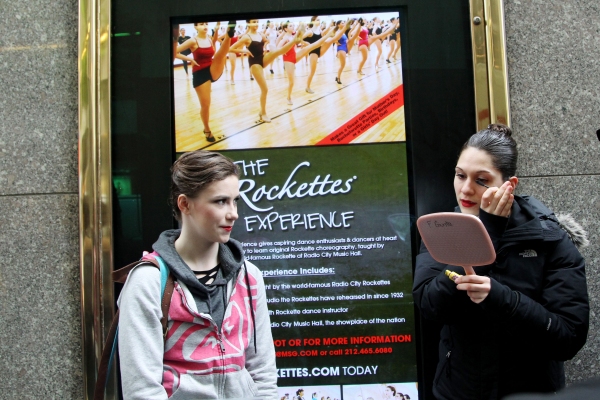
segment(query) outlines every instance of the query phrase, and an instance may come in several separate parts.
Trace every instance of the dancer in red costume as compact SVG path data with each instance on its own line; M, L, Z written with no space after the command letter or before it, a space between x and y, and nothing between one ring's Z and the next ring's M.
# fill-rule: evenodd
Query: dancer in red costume
M177 47L177 58L188 61L192 64L193 85L200 103L200 115L203 125L203 132L208 142L215 142L215 138L212 134L209 123L211 98L211 84L220 78L224 70L230 45L231 39L234 35L235 29L235 21L230 21L228 26L227 33L218 51L215 52L214 44L220 23L217 23L215 30L215 39L210 38L208 34L208 23L204 22L195 23L194 26L197 31L197 36L187 40ZM192 57L181 54L187 50L192 50Z
M378 35L369 36L367 28L364 27L365 21L360 17L359 22L362 27L359 33L359 49L362 58L357 71L359 75L364 75L362 69L368 57L369 46L374 42L381 39L386 37L392 33L396 29L398 22L397 22L385 31Z
M295 64L314 50L322 46L327 41L333 42L333 38L329 37L334 33L330 31L328 34L323 36L315 42L307 45L298 50L297 51L294 45L288 52L283 55L284 64L284 68L288 77L289 83L287 93L287 102L289 105L293 105L291 98L291 94L293 89L294 83ZM281 47L294 40L293 26L289 23L283 24L284 34L279 42L278 46Z

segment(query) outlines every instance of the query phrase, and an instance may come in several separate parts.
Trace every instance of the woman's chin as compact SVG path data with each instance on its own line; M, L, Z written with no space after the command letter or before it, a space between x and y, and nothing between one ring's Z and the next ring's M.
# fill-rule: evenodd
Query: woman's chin
M463 214L468 214L473 215L477 217L479 216L479 207L476 206L472 207L465 207L461 205L458 206Z

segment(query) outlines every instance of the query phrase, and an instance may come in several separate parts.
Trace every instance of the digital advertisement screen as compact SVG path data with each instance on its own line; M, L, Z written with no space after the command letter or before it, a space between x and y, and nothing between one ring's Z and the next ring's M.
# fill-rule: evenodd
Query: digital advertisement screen
M233 149L394 142L406 141L403 88L398 12L320 16L298 16L251 20L254 26L243 20L236 20L235 35L230 45L236 52L220 51L229 21L201 23L197 21L178 24L180 51L173 63L173 78L175 149L179 153L202 148L215 151ZM213 41L214 53L212 65L206 67L201 55ZM282 52L292 44L296 62L283 60L286 53L268 58L269 53ZM302 50L318 39L324 39L320 47L307 52ZM305 32L300 43L293 43L302 24ZM197 78L195 88L193 68L205 78ZM205 134L209 130L216 141L208 141ZM254 50L258 47L263 52L260 57ZM261 57L264 64L254 64ZM382 39L375 36L388 34ZM188 61L195 57L198 62Z
M239 216L231 236L243 243L246 259L258 266L263 272L277 358L279 399L369 399L418 398L414 308L412 296L412 266L408 166L398 12L369 13L319 16L280 15L276 18L237 17L234 44L224 42L228 23L173 19L181 35L173 68L174 137L177 154L198 149L216 150L233 159L241 169ZM211 52L213 65L195 53ZM289 53L293 49L297 58L292 62Z

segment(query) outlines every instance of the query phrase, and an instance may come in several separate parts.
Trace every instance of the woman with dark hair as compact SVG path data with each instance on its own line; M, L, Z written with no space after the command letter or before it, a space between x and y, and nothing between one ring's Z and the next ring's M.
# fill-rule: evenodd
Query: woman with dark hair
M589 311L584 260L576 247L587 245L586 232L569 216L561 217L556 215L538 200L529 196L514 195L519 180L516 175L517 159L517 146L509 127L495 123L475 134L464 144L455 167L454 186L458 207L456 211L477 216L486 228L495 248L496 259L493 264L474 268L476 274L460 276L454 281L446 277L445 270L463 274L463 268L435 262L424 245L417 257L413 291L415 302L424 317L444 324L440 337L439 360L433 390L436 399L499 399L511 393L526 392L555 392L565 385L563 361L573 358L585 343L589 324Z
M300 27L294 39L276 50L264 54L264 46L267 40L264 34L258 32L258 20L248 20L248 32L241 36L237 43L231 47L230 52L244 52L249 55L248 60L251 74L254 78L259 86L261 92L260 99L260 104L259 121L268 123L272 120L267 116L266 107L268 88L266 80L264 76L264 69L274 61L279 56L285 53L302 41L303 29Z
M180 399L255 398L273 399L277 397L275 355L263 279L257 267L245 260L241 244L229 237L237 217L237 202L239 198L239 169L231 160L217 153L200 150L183 154L172 166L171 201L174 216L180 221L181 228L163 232L153 246L154 252L144 258L162 258L175 281L167 316L167 331L163 337L161 302L161 271L152 265L141 263L130 272L120 296L119 346L120 366L124 399L165 400L172 397Z
M184 42L177 47L177 58L182 59L184 63L189 61L192 65L193 85L200 103L200 115L203 125L203 132L208 142L215 142L215 138L212 134L209 123L210 117L211 91L212 83L218 80L222 74L225 67L231 40L235 34L235 21L230 21L228 26L227 33L219 49L215 53L215 42L218 36L219 22L214 32L215 38L208 37L208 23L204 22L198 22L193 25L197 31L197 36L189 39ZM192 57L184 54L191 50Z
M396 388L393 386L387 385L385 388L384 394L384 398L387 399L393 399L396 395Z

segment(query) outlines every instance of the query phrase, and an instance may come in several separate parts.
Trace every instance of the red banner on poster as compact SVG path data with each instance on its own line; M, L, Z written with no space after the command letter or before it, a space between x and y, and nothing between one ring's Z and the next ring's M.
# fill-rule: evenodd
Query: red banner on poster
M404 105L403 90L403 85L400 85L373 104L340 127L320 141L315 145L324 145L347 144L364 133L369 129L381 121L393 112L397 110Z

